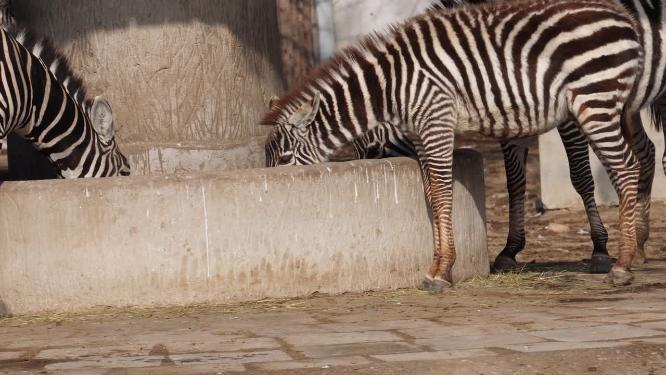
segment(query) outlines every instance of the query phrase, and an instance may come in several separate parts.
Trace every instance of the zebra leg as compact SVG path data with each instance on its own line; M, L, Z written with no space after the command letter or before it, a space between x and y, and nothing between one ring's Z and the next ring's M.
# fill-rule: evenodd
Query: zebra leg
M414 136L410 137L411 142L414 146L415 151L418 156L425 198L426 202L431 214L433 234L434 249L438 249L440 245L439 232L439 227L435 223L437 222L436 215L432 210L433 207L431 193L431 174L426 154L421 141L418 137ZM433 262L427 274L418 289L429 291L433 288L434 277L430 275L435 275L439 266L439 254L435 250L433 257Z
M428 136L423 138L423 147L427 162L429 175L431 208L433 213L433 232L435 239L435 247L432 265L423 286L432 292L439 292L452 285L452 268L456 258L453 234L452 217L453 191L453 176L452 171L454 140L454 127L452 123L445 122L433 124L422 131Z
M633 151L639 160L640 168L640 173L638 187L636 214L636 220L637 252L632 264L643 264L646 262L645 249L645 244L648 240L650 231L649 220L650 205L652 185L655 171L655 147L644 130L639 113L631 118L632 123L630 127L633 131L632 142L632 147Z
M498 254L493 263L493 270L496 272L508 271L516 269L518 265L515 258L518 253L524 249L525 243L525 211L524 207L525 201L526 179L526 163L528 152L528 148L520 142L501 142L501 148L503 153L505 166L507 188L509 195L509 230L506 244L503 250Z
M594 195L595 185L590 166L588 147L588 143L586 138L576 123L569 121L559 126L558 130L564 146L568 160L570 173L570 178L573 186L582 199L584 204L590 227L591 239L593 243L593 250L591 258L590 273L606 273L610 271L612 266L612 260L607 251L607 246L608 234L599 214Z
M577 119L595 152L608 171L620 201L620 245L619 258L604 280L614 285L628 285L634 279L630 269L637 247L635 222L640 165L631 148L623 136L621 126L622 109L624 104L615 92L604 94L589 95L581 90L570 95L568 99L571 112ZM591 97L597 100L575 100L582 97Z

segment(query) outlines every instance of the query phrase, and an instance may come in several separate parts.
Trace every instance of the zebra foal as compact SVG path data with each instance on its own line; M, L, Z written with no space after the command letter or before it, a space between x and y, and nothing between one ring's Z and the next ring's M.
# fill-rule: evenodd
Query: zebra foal
M477 132L502 140L538 135L572 119L576 120L605 164L612 169L621 204L621 255L607 277L614 284L628 284L632 277L629 269L636 250L635 212L639 165L631 149L622 136L622 116L642 67L642 51L634 19L621 7L608 1L521 1L475 6L464 6L451 10L434 10L401 24L385 36L374 36L339 55L321 69L299 89L279 101L261 123L274 126L266 145L267 166L298 165L326 161L334 151L384 122L398 124L414 143L424 176L424 189L433 213L434 254L432 265L421 287L437 292L450 285L455 254L451 221L453 140L456 133Z
M14 132L31 143L48 158L63 178L100 177L129 175L130 169L127 159L120 151L115 141L114 120L110 105L106 99L99 96L88 100L81 80L71 70L65 58L56 51L48 41L37 39L25 31L10 26L0 29L0 138L5 138L9 133Z

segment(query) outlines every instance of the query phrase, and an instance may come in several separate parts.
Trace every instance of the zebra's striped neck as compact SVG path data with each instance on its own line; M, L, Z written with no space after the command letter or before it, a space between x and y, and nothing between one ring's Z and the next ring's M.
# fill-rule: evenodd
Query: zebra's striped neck
M66 61L45 41L38 41L26 33L2 30L2 63L4 68L2 96L8 103L3 124L3 134L13 131L32 143L42 153L47 156L65 178L92 177L102 177L129 173L129 167L125 158L119 151L115 142L112 127L106 135L94 128L91 116L93 101L85 100L85 91L80 80L71 71Z

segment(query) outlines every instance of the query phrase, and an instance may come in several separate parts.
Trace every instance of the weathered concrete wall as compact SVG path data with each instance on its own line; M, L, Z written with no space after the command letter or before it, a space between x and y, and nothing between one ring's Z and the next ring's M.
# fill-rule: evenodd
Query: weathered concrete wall
M540 168L542 200L547 207L552 209L574 207L582 207L582 201L571 185L568 164L565 151L558 133L555 130L539 137ZM666 200L666 177L663 172L661 159L664 151L664 138L662 133L655 130L646 112L642 112L642 118L649 136L656 146L656 170L652 193L653 199ZM618 203L618 198L605 170L593 151L589 150L593 176L595 181L595 196L598 204L606 205Z
M204 149L216 150L217 160L228 157L221 151L266 134L268 129L256 125L266 109L269 97L282 91L280 40L277 25L275 0L210 0L188 1L156 0L23 0L14 2L17 19L40 33L51 37L70 59L76 72L85 78L91 95L107 95L113 107L121 147L137 167L134 172L141 174L156 173L168 167L144 168L145 155L160 153L165 149L185 149L192 155ZM197 157L205 164L208 154L203 152ZM239 168L231 164L228 169ZM174 162L164 159L167 165Z
M417 163L405 158L289 168L258 169L212 175L45 181L3 183L0 188L0 304L6 312L15 314L48 310L74 310L96 305L151 305L233 301L304 295L316 291L332 293L413 286L422 278L432 256L432 236ZM461 265L478 262L477 275L487 275L483 184L478 181L483 169L478 155L457 160L454 213L458 247Z

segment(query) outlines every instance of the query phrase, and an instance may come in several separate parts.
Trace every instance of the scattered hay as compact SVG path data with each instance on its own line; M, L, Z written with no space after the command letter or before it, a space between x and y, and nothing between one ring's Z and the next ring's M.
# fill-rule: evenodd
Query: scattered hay
M571 274L559 271L548 271L542 272L526 271L523 269L515 272L492 274L485 278L478 277L464 282L458 283L456 287L462 289L506 289L519 292L530 291L539 291L562 292L574 287L575 281Z

